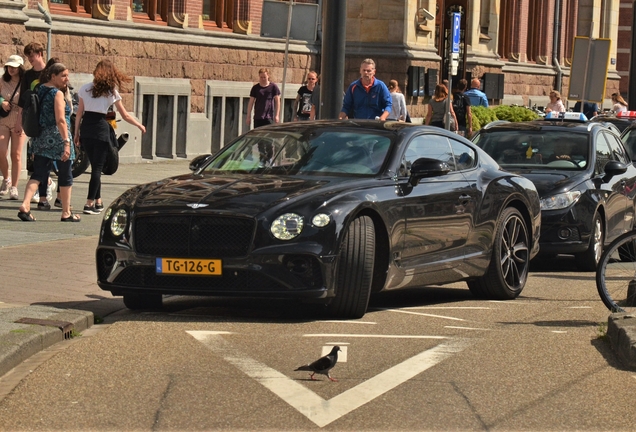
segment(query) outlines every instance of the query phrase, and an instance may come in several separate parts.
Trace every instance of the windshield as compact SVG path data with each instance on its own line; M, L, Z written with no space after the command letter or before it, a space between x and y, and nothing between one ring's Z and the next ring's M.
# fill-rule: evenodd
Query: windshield
M302 133L296 133L288 131L261 131L255 130L243 136L222 151L204 171L209 172L276 174L293 175L297 174L362 175L373 175L378 174L386 158L391 142L390 137L364 131L328 130L321 130Z
M560 169L582 170L587 166L589 159L588 135L578 133L555 131L526 131L503 130L481 134L476 141L476 144L497 161L501 167L506 169L523 168L533 169L540 168L562 170Z

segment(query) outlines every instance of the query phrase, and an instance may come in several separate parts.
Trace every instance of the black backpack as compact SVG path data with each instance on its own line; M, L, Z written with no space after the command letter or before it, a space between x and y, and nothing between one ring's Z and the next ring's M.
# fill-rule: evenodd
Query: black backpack
M465 124L466 114L466 109L465 107L466 103L465 99L468 98L461 93L454 93L453 96L452 104L456 117L461 124Z
M31 138L38 137L41 132L40 118L41 104L37 92L33 91L26 95L22 116L22 127L26 135Z

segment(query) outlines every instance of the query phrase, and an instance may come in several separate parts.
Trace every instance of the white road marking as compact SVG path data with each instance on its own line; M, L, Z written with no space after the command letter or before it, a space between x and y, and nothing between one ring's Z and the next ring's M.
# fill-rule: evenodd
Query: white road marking
M342 393L329 400L324 399L298 382L275 370L245 355L232 347L222 336L224 332L187 331L193 336L251 378L253 378L321 428L405 382L444 360L468 347L472 341L465 339L458 339L445 342L435 347L422 352Z
M418 306L414 307L406 307L402 309L409 310L433 310L437 309L442 310L488 310L492 309L489 307L468 307L464 306L452 307L430 306Z
M590 306L570 306L565 308L578 309L592 309L592 307Z
M444 328L454 329L467 330L487 331L491 330L492 329L482 328L472 328L468 327L452 326L444 326Z
M322 347L322 350L321 357L329 354L334 346L340 346L340 351L338 354L338 363L342 363L347 362L348 356L348 346L341 345L337 344L330 344Z
M452 320L461 321L467 321L464 319L458 318L438 315L415 312L406 310L396 309L382 309L391 312L401 313L408 314L424 316L436 318Z
M377 324L376 322L356 321L350 320L352 321L346 320L325 320L321 322L330 323L337 323L356 324L368 324L373 325Z
M384 338L407 339L448 339L448 337L442 336L413 335L393 335L371 334L325 334L304 334L303 337L338 337L361 338Z
M565 334L568 332L566 331L562 331L554 330L551 332L559 334Z

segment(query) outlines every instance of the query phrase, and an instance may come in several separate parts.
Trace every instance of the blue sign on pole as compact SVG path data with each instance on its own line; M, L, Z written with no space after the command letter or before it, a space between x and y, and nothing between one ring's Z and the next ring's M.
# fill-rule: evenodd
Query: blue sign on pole
M460 35L461 13L453 13L452 16L452 53L460 53Z

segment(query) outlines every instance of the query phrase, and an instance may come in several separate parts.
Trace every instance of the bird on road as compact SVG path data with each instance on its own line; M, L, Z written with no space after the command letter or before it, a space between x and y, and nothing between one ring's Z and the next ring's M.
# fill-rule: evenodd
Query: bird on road
M338 358L338 351L341 351L339 346L334 346L329 354L311 363L297 368L295 371L309 371L313 373L309 376L311 380L315 380L314 377L315 373L326 375L330 380L335 382L336 380L330 376L330 370L336 365Z

